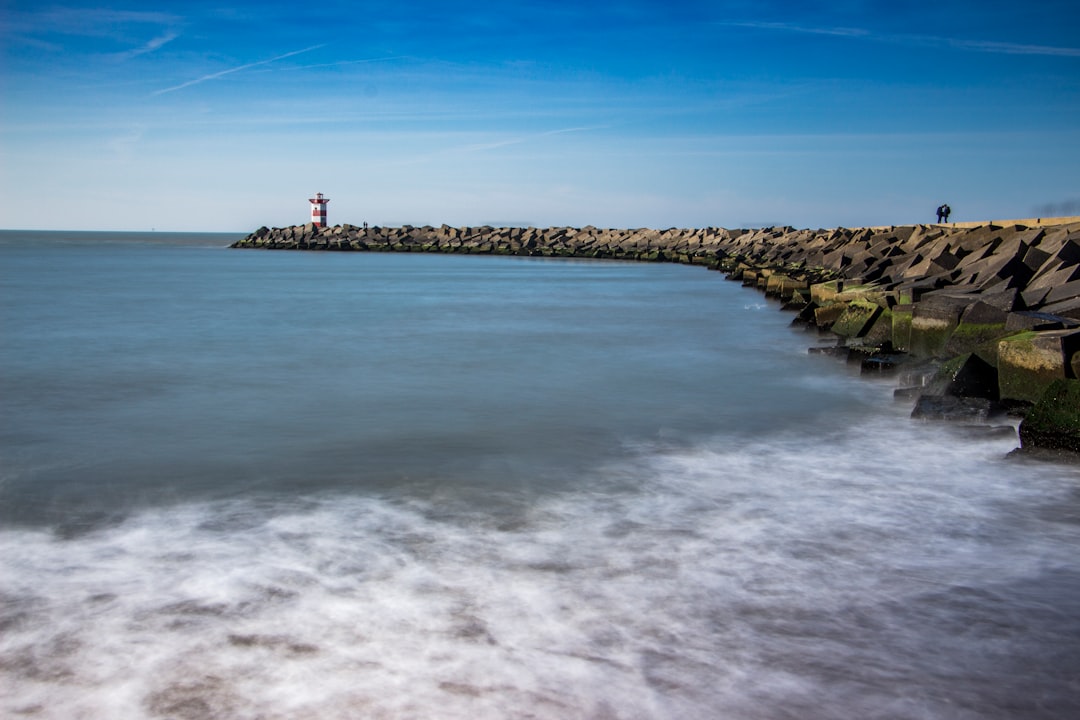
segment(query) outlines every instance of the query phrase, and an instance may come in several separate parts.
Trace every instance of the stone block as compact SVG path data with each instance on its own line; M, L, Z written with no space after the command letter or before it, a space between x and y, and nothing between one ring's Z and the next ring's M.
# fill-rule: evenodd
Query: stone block
M1080 347L1080 330L1070 329L1038 332L1030 331L1007 337L998 341L999 394L1001 398L1033 402L1037 401L1050 383L1058 379L1065 379L1071 372L1071 358Z
M1007 314L1006 329L1010 334L1030 330L1060 330L1080 325L1079 321L1045 312L1027 311L1018 311Z
M947 270L954 270L960 265L962 257L950 249L944 249L936 254L931 256L932 261L937 265Z
M911 414L911 418L930 420L944 420L962 422L982 422L988 419L993 406L992 401L984 398L976 398L945 395L930 395L924 394L919 396Z
M1052 255L1046 251L1038 247L1030 247L1024 255L1022 262L1030 269L1034 272L1044 265Z
M894 274L892 270L893 264L893 260L887 257L883 257L875 261L867 267L864 273L864 277L867 281L874 282L878 281L888 283L901 278L898 273Z
M814 284L810 286L810 291L811 301L820 306L823 306L833 301L834 297L843 289L843 281L834 280L826 282Z
M953 332L959 324L963 311L978 300L971 296L952 297L945 295L930 294L926 296L914 306L912 317L908 352L917 357L940 357L944 355L947 344Z
M846 303L841 303L837 302L814 308L814 321L817 326L824 330L830 329L846 310Z
M1035 448L1067 451L1080 454L1080 380L1072 379L1059 379L1050 383L1021 423L1019 429L1021 445L1025 450Z
M1020 295L1025 308L1038 308L1042 306L1044 299L1051 289L1049 287L1033 288L1030 287L1023 290Z
M887 345L892 345L892 313L890 309L886 308L881 308L881 312L864 328L862 338L864 344L877 347Z
M1080 297L1080 278L1057 286L1051 289L1044 299L1044 304L1051 304L1078 297Z
M985 287L1001 280L1007 280L1010 287L1021 287L1026 285L1035 273L1017 255L1001 254L984 258L970 265L965 268L966 277L973 283Z
M1029 282L1026 289L1031 290L1044 288L1048 291L1070 282L1080 279L1080 266L1066 264L1051 258Z
M998 372L995 366L978 355L972 353L963 356L946 378L944 394L960 397L977 397L995 400L999 400L999 387Z
M1066 318L1072 320L1080 320L1080 298L1073 298L1059 302L1045 305L1042 309L1045 312Z
M1061 248L1056 254L1057 258L1068 264L1075 265L1080 264L1080 241L1070 238L1063 243Z
M909 304L895 305L891 310L891 342L896 349L907 352L910 348L911 328L913 306Z
M786 276L778 273L767 275L767 280L765 290L765 295L772 297L779 297L781 293Z
M787 300L793 299L796 293L804 293L808 294L810 284L807 280L795 278L789 276L785 276L783 282L780 292L781 298ZM806 299L800 300L805 303Z
M976 254L979 258L1003 239L1015 235L1015 228L1005 228L991 224L987 224L972 228L964 229L949 235L949 241L956 253L966 255Z
M951 356L974 352L990 362L996 361L996 345L992 342L1010 333L1006 328L1007 312L980 300L964 310L957 326L950 335L945 347L945 355Z

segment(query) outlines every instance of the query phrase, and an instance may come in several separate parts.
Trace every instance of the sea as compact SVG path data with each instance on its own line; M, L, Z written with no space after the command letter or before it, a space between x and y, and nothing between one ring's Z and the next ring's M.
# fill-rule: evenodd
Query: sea
M338 718L591 719L717 718L734 720L1080 718L1080 470L1077 465L1015 456L1016 419L974 426L911 419L911 401L894 400L895 379L867 378L843 361L807 352L831 339L796 327L777 303L701 267L611 261L488 256L229 250L237 234L0 232L0 716L7 718L334 719Z

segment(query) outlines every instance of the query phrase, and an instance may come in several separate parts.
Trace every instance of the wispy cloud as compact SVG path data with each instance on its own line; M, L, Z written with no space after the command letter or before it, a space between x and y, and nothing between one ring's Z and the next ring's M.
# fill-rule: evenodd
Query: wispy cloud
M173 86L154 91L151 95L155 96L179 90L222 77L240 71L269 64L290 57L315 50L325 46L325 43L286 53L267 59L230 68L213 73L207 74L189 81Z
M114 10L103 8L72 8L64 7L9 13L4 18L5 22L0 28L0 36L9 36L12 41L22 45L58 52L84 51L84 46L71 44L72 38L82 38L114 43L122 47L136 45L131 49L106 54L112 58L125 59L151 52L179 37L180 33L174 29L184 24L182 18L167 12ZM157 26L157 35L148 41L141 40L150 32L156 31L152 26Z
M155 51L178 37L179 33L171 31L147 41L141 46L128 51L116 54L116 57L120 59L129 59Z
M25 32L55 32L67 35L94 37L124 38L130 34L131 28L146 25L175 25L180 19L171 13L151 11L125 11L102 8L53 8L37 13L29 13L14 16L13 22L18 30Z
M827 27L777 22L765 22L720 22L719 25L773 31L875 40L898 44L945 47L968 51L1001 54L1067 57L1080 57L1080 48L1025 44L1005 42L963 39L924 35L876 33L861 28L839 27Z

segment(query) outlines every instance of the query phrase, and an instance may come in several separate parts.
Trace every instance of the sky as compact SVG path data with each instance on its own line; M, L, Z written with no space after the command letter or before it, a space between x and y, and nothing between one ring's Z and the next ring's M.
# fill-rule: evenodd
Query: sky
M817 228L933 222L938 204L950 203L955 221L1080 214L1080 2L1021 0L759 1L422 2L238 2L190 0L97 3L0 0L0 229L240 231L305 223L315 191L329 197L329 224L592 226L626 228L795 226Z

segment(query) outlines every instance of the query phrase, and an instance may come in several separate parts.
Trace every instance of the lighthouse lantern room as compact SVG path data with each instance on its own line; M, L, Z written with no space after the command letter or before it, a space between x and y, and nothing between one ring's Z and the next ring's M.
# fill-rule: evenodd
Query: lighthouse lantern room
M330 198L324 198L320 191L314 198L310 198L309 201L311 204L311 222L318 227L327 227L327 213L326 206Z

